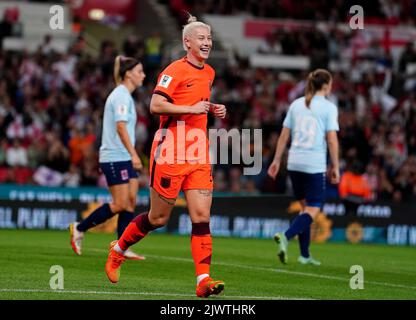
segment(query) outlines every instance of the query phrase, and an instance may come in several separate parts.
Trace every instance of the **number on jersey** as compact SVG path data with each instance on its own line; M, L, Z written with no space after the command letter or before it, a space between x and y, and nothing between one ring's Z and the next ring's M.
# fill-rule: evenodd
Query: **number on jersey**
M297 147L308 148L313 147L315 139L317 128L317 120L312 116L307 115L303 116L300 116L295 119L295 130L292 144Z

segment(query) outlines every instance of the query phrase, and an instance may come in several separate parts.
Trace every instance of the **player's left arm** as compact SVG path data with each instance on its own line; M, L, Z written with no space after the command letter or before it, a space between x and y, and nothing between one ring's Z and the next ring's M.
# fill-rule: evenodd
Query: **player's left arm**
M336 184L338 183L340 179L339 164L339 144L337 135L337 131L333 130L327 132L326 137L332 166L331 171L331 183Z
M330 155L331 163L332 165L330 175L331 183L335 184L339 183L340 179L339 156L339 145L337 133L339 130L338 115L338 111L336 105L332 105L327 116L326 127L326 138L329 151Z

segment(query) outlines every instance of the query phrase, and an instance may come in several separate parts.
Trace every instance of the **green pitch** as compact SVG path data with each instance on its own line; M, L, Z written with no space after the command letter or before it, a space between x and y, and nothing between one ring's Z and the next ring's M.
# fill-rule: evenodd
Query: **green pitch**
M189 237L158 234L151 235L132 249L148 258L144 261L128 261L122 266L120 282L116 285L109 283L104 272L108 244L114 237L109 234L87 233L84 241L83 256L75 256L69 244L68 232L48 231L0 230L0 299L187 299L195 299L195 279ZM214 250L211 271L213 277L225 281L225 292L221 295L209 299L416 299L416 249L408 247L391 247L379 245L325 244L312 244L312 252L314 257L323 262L321 267L300 265L296 260L299 251L297 241L291 241L289 248L289 265L281 265L276 256L277 246L273 240L222 238L214 237L213 244ZM354 290L350 289L350 269L351 265L361 265L364 270L364 290ZM49 272L52 265L61 265L64 270L64 289L55 291L50 289L49 283L52 276Z

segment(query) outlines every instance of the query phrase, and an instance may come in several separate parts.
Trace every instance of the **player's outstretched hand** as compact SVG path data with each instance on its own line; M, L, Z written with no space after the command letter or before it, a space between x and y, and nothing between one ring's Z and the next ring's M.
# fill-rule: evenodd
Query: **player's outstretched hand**
M210 103L206 101L201 101L192 106L191 111L192 109L192 113L197 114L205 114L209 112L210 108Z
M143 167L142 163L140 159L137 155L136 155L132 157L132 163L133 169L137 171L141 171Z
M225 105L219 104L215 104L211 103L211 111L215 117L222 119L225 118L226 114L226 109Z
M275 180L280 168L280 163L275 161L273 161L270 166L268 170L268 175L274 180Z

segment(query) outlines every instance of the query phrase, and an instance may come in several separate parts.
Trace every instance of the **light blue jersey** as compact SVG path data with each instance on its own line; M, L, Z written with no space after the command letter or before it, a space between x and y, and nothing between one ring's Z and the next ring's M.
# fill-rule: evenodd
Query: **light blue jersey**
M127 131L131 142L134 147L135 143L135 129L137 117L133 99L127 88L123 85L118 85L107 98L104 111L102 137L99 158L99 163L125 161L131 160L131 157L121 140L117 132L117 122L122 121L126 122Z
M283 126L291 130L291 137L292 143L289 151L288 164L288 170L304 172L305 173L321 173L326 172L326 157L327 153L326 132L339 130L337 107L323 96L314 96L311 101L309 108L305 105L305 96L294 101L290 106L288 112L284 121Z

